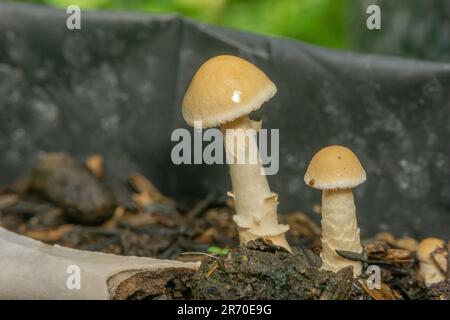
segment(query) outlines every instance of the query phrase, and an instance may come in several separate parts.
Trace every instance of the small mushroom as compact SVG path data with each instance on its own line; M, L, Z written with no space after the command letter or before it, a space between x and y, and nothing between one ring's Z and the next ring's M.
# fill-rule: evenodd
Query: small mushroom
M443 240L436 238L427 238L421 241L417 249L417 255L419 262L419 272L424 280L427 286L446 280L445 279L444 271L448 268L447 263L447 250L445 250L445 244ZM438 267L441 266L442 270Z
M227 131L243 134L258 131L260 123L251 120L248 116L251 112L257 110L268 100L274 96L277 90L273 82L259 68L245 60L234 56L222 55L213 58L204 63L195 74L183 99L182 108L183 117L190 126L195 126L195 122L201 121L201 127L206 128L219 126L226 139L224 139L226 148L235 161L229 164L233 193L228 194L233 198L236 211L234 218L239 230L240 242L245 243L260 237L268 238L275 244L290 249L285 237L285 233L290 227L278 224L277 215L278 196L270 190L266 177L263 173L259 157L255 134L247 135L245 140L237 139L235 135L232 141L228 139ZM257 154L256 161L238 161L238 154L249 155L252 150Z
M366 180L366 174L357 156L348 148L341 146L329 146L322 149L314 155L309 165L304 178L306 184L314 188L322 190L322 218L321 222L322 228L322 250L321 254L322 262L322 269L328 270L336 272L347 266L353 266L353 272L355 277L359 276L362 270L362 266L361 262L349 260L337 255L336 250L355 252L360 254L363 250L360 241L360 231L357 224L356 211L352 189L362 183Z

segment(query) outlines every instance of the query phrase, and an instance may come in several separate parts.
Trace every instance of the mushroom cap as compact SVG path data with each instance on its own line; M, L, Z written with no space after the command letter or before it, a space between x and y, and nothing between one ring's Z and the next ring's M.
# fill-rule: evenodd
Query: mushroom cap
M212 58L207 61L198 69L191 82L185 94L182 104L182 113L185 120L190 126L194 126L194 121L202 121L202 128L213 127L233 120L250 113L260 108L262 104L275 95L277 90L273 82L259 68L247 61L238 57L227 55L221 55Z
M432 253L437 249L441 247L444 247L444 241L440 239L436 238L427 238L423 240L422 240L419 245L417 249L417 256L418 258L421 262L432 263L431 253Z
M345 147L336 145L332 145L324 148L317 152L311 160L304 178L305 183L314 188L322 190L345 189L353 188L364 182L366 179L366 174L357 156L349 149Z

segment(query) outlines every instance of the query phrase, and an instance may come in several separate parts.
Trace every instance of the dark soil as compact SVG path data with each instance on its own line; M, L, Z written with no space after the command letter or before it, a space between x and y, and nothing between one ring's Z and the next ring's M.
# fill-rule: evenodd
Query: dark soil
M427 288L418 274L418 265L415 253L416 240L411 238L396 239L393 235L384 233L372 239L364 239L365 255L355 258L363 261L365 267L373 264L381 267L383 282L381 288L369 290L365 282L366 274L352 281L352 269L345 269L336 274L318 269L320 265L320 229L308 215L300 212L280 215L281 222L291 225L286 237L293 248L292 254L261 239L239 247L238 233L232 218L234 211L233 205L225 196L212 193L190 207L180 207L171 199L161 194L149 179L136 173L130 173L128 181L118 181L108 175L101 161L87 161L84 165L65 154L51 154L38 163L31 177L23 177L8 186L0 186L0 226L47 243L100 252L190 261L202 261L201 267L193 277L183 276L183 280L167 282L166 295L160 296L137 294L129 298L254 299L372 299L378 300L395 299L449 299L449 282L443 282Z
M423 298L425 299L432 300L450 300L450 281L446 281L440 282L431 286L426 292L426 293Z
M352 268L344 269L335 274L327 271L319 271L317 264L318 257L314 257L310 250L308 255L302 250L295 250L292 254L281 248L273 245L262 239L258 239L238 248L225 257L219 257L209 258L204 261L192 280L192 294L194 299L348 299L353 280Z

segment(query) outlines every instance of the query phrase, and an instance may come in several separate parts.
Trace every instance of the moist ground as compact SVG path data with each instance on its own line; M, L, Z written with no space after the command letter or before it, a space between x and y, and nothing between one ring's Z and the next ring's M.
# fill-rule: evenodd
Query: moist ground
M351 270L344 270L337 274L318 270L320 263L320 229L316 223L320 217L314 213L307 214L300 212L280 214L281 222L291 225L286 237L294 250L292 254L261 239L239 248L238 233L232 218L234 211L233 204L224 194L210 193L203 199L190 205L182 205L161 194L149 179L137 173L130 173L128 181L115 180L102 166L93 167L79 163L67 155L58 155L45 160L37 165L32 175L21 177L9 185L0 185L0 225L13 231L47 243L100 252L186 261L203 261L197 274L171 278L166 285L166 293L158 296L142 294L127 297L140 299L149 298L171 299L184 298L215 299L444 299L449 297L449 283L445 282L426 288L418 272L418 264L415 254L416 239L406 237L398 239L391 234L383 233L369 239L363 239L365 254L354 258L361 260L364 266L376 265L381 267L383 284L378 290L368 290L366 283L367 275L363 274L361 279L350 280Z

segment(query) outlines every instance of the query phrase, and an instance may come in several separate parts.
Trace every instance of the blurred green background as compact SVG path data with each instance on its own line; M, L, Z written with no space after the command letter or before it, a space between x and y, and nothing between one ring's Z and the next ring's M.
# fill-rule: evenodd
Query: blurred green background
M66 7L72 4L77 4L83 9L104 9L142 11L154 13L166 13L177 12L203 22L249 31L265 34L289 37L329 47L344 48L348 46L346 27L348 0L26 0L21 2L41 3L59 7Z
M250 0L15 0L21 2L43 4L63 8L76 3L83 9L98 9L140 11L152 13L178 13L203 22L258 33L292 38L327 47L364 52L395 55L437 61L450 61L450 0ZM367 6L377 4L381 9L382 30L368 30L366 26Z

